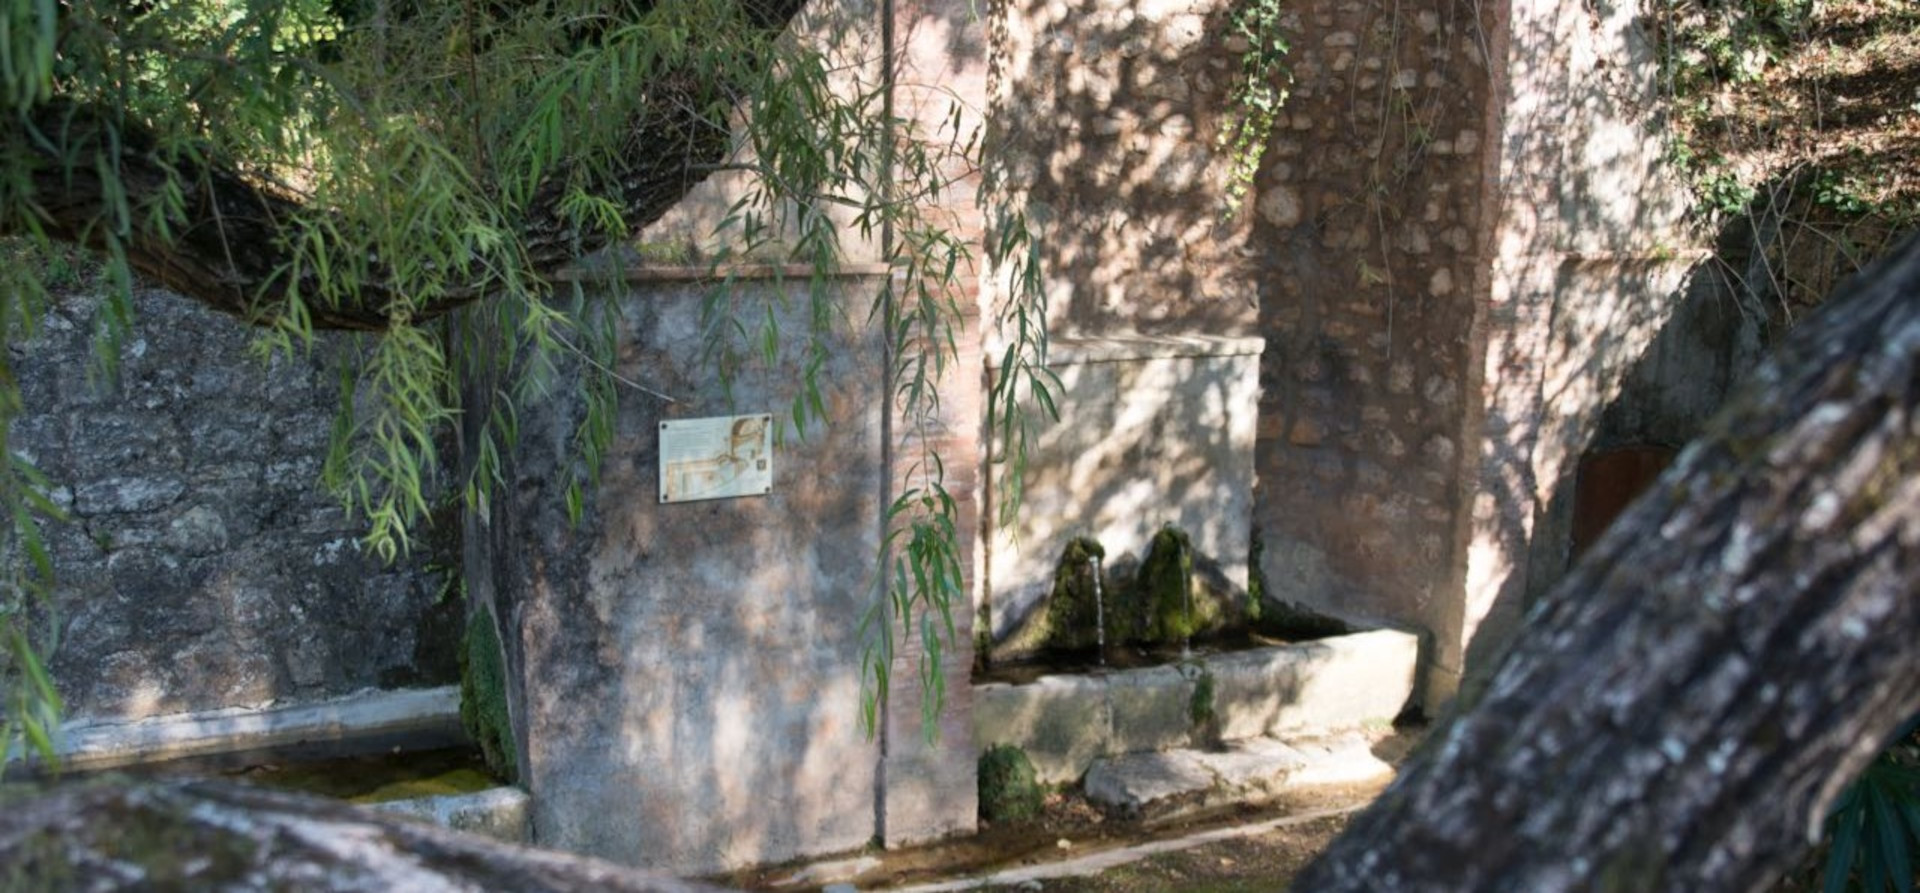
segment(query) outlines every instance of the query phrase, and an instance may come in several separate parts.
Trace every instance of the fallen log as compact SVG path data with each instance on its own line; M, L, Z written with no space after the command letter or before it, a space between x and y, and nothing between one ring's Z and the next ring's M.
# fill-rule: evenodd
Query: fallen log
M223 890L380 891L549 891L553 893L699 893L713 888L582 857L497 842L327 799L215 781L133 781L122 778L9 789L0 799L0 890Z

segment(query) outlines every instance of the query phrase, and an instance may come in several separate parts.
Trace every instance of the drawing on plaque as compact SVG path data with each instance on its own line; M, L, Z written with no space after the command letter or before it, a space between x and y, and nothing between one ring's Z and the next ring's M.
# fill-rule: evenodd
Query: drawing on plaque
M660 423L660 502L666 503L760 495L772 492L772 416L767 414L741 416L668 420Z

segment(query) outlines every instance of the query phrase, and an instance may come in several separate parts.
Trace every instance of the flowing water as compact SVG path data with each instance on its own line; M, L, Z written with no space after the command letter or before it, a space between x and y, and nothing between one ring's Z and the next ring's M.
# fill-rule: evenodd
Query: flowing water
M1092 584L1096 610L1096 651L1099 667L1106 666L1106 650L1103 595L1102 586L1102 558L1097 554L1088 556L1092 577Z

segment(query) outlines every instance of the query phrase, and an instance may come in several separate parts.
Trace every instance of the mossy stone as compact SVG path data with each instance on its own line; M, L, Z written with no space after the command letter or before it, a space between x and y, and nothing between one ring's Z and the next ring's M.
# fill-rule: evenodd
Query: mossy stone
M1201 632L1221 626L1221 608L1214 600L1195 590L1191 538L1185 531L1172 525L1165 525L1153 536L1136 580L1134 603L1145 610L1145 623L1138 638L1152 644L1171 644L1185 642Z
M1097 648L1100 643L1099 627L1103 622L1107 628L1107 641L1118 641L1120 626L1118 613L1110 603L1103 606L1100 601L1112 590L1102 565L1097 583L1102 588L1096 593L1095 559L1105 559L1105 549L1096 539L1079 537L1070 541L1063 550L1055 571L1053 585L1047 606L1045 644L1048 649L1059 651L1084 651Z

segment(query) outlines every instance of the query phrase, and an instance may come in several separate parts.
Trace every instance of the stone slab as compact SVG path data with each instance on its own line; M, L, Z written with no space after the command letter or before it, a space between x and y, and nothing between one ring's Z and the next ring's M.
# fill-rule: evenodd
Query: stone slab
M1401 631L1376 630L1311 642L1201 657L1194 668L1159 667L1085 675L1048 676L1026 685L990 684L974 687L974 743L978 753L995 744L1012 744L1026 750L1042 783L1057 784L1078 781L1098 757L1162 750L1195 744L1190 710L1197 672L1212 672L1215 682L1215 710L1226 742L1256 739L1277 732L1312 735L1390 722L1412 696L1419 638Z
M1111 727L1108 738L1110 752L1129 753L1161 750L1194 745L1191 706L1194 684L1191 674L1174 667L1158 667L1113 674L1106 677Z
M875 856L863 855L847 858L815 862L773 881L774 886L812 886L827 885L825 889L831 889L833 885L845 882L882 866L881 860Z
M1418 636L1395 630L1375 630L1276 648L1231 653L1207 658L1207 665L1216 678L1216 709L1225 739L1234 740L1285 732L1334 730L1392 721L1412 696L1419 651Z
M1357 732L1289 741L1265 738L1234 742L1217 751L1182 749L1101 758L1086 772L1084 790L1090 802L1128 819L1161 818L1230 803L1258 803L1282 793L1321 786L1363 784L1391 778L1394 769L1372 753L1369 739Z
M1097 760L1086 773L1085 794L1094 803L1129 817L1142 817L1166 813L1187 804L1199 801L1216 785L1216 777L1190 750L1176 750L1163 752L1135 754Z
M1292 789L1320 786L1367 783L1391 777L1394 772L1392 767L1373 754L1370 742L1358 732L1338 735L1289 741L1289 745L1304 758L1304 764L1292 771L1285 780L1285 788Z
M1271 793L1282 788L1291 775L1309 764L1309 757L1285 743L1274 739L1261 738L1229 743L1222 751L1197 751L1193 758L1216 777L1216 786L1225 792L1252 795Z

